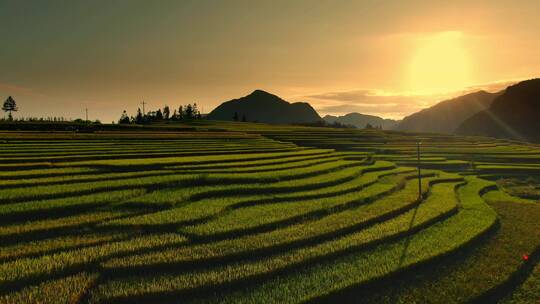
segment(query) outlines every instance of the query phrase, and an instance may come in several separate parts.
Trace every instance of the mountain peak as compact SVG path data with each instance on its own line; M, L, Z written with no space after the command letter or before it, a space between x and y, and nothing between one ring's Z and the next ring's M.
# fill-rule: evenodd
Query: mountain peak
M404 118L401 123L397 125L395 129L401 131L423 132L444 133L452 134L462 122L479 112L489 108L494 99L502 93L491 93L484 91L477 91L465 95L442 101L430 107L410 115Z
M331 124L336 122L347 125L351 125L360 128L364 128L368 124L375 126L380 126L384 129L392 129L396 125L397 121L389 119L384 119L380 117L372 115L368 115L355 112L340 116L326 115L323 119Z
M270 97L279 98L279 97L266 91L259 89L257 89L253 91L253 92L246 96L247 97Z
M289 103L278 96L270 93L266 91L260 89L256 89L252 93L236 100L240 100L252 102L263 104L271 103L275 102L284 103Z
M262 90L258 89L248 95L240 98L231 100L223 103L211 112L208 116L210 119L221 120L232 120L236 112L240 117L245 116L247 121L254 121L270 123L309 123L322 120L316 112L308 103L290 103L275 95Z
M261 89L255 89L250 95L264 94L271 95L273 95Z
M503 94L497 97L493 102L489 108L476 114L463 122L455 132L461 135L476 135L509 138L527 141L540 142L540 136L538 130L540 130L540 122L538 118L540 111L540 79L536 78L520 82L508 87Z

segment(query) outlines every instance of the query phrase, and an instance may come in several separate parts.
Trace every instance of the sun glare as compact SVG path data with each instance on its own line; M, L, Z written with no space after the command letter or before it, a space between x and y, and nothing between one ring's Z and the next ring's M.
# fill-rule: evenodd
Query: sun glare
M467 86L471 83L469 56L466 48L463 42L463 34L460 32L443 32L418 39L418 44L416 52L410 66L410 81L411 89L416 92L431 93L460 89Z

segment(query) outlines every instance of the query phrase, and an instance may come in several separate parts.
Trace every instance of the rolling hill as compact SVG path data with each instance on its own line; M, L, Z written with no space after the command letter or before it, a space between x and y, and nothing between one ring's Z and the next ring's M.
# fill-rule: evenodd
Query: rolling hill
M496 97L502 93L491 93L484 91L480 91L440 102L431 107L420 111L404 118L395 128L395 130L417 132L446 133L452 133L467 119L479 112L488 108Z
M240 120L244 115L247 121L261 122L275 124L308 123L316 122L322 120L315 110L307 103L300 102L290 103L277 96L261 90L256 90L247 96L225 102L208 114L208 118L212 120L233 120L236 112Z
M375 126L380 126L384 129L391 129L399 122L391 119L384 119L380 117L371 115L367 115L358 113L350 113L343 116L337 116L327 115L322 118L327 122L332 123L337 122L342 124L354 126L358 128L364 128L368 124Z
M457 134L468 135L477 135L508 138L536 142L540 142L540 79L533 79L518 83L518 84L508 87L504 93L495 99L489 108L474 115L462 123L456 131Z

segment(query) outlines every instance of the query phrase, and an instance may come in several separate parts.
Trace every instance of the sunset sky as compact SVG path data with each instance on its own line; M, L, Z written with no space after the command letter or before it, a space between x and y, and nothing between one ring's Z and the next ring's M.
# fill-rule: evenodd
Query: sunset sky
M45 116L84 117L84 109L89 108L90 118L110 122L117 119L125 108L132 115L143 99L153 108L196 102L206 113L226 100L246 95L255 89L264 89L288 100L310 102L321 115L358 112L392 118L400 118L445 98L480 89L498 90L518 80L540 76L540 1L404 1L318 1L314 0L228 1L140 1L136 0L76 1L12 1L0 0L0 98L14 97L21 109L15 116Z

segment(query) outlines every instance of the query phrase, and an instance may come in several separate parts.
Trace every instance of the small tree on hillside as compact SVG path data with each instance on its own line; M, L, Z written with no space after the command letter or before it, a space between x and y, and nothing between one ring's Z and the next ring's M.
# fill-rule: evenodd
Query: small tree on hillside
M187 104L185 108L185 118L188 119L192 119L194 116L193 108L191 104Z
M130 123L130 119L126 111L127 110L124 110L118 122L120 124L128 124Z
M9 96L4 103L2 109L5 112L9 112L8 116L8 120L11 121L13 120L12 113L12 111L18 111L18 108L14 99L10 96Z
M155 116L156 120L163 120L163 114L161 110L162 109L159 109L155 112Z
M163 109L163 119L168 120L169 120L170 116L170 110L169 106L165 105L165 107Z
M138 108L137 113L135 119L135 123L139 124L143 124L144 122L144 117L142 113L140 108Z
M202 117L200 110L199 111L197 103L194 103L192 107L193 107L193 118L197 119L201 119Z
M197 104L195 102L192 106L193 114L193 118L198 118L199 114L200 115Z
M178 118L176 119L181 120L184 118L184 111L183 106L179 106L178 113Z
M246 116L244 113L242 116L242 120L240 121L244 122L247 122Z
M238 121L239 119L238 113L236 112L235 111L233 118L234 121Z

